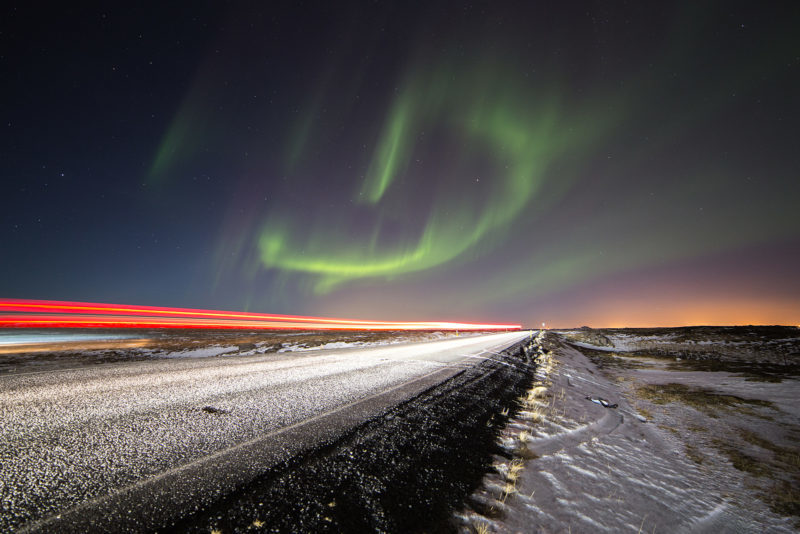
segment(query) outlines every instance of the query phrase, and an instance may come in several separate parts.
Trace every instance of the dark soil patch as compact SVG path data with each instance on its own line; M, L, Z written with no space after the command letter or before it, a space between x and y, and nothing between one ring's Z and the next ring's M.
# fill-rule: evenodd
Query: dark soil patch
M636 392L637 396L648 400L656 404L681 403L688 405L713 417L716 416L716 411L720 409L739 411L752 415L758 415L753 412L753 407L774 408L773 403L766 400L741 398L737 396L722 394L703 388L693 387L677 383L670 383L661 385L646 385L637 387Z
M738 446L728 441L724 441L720 439L715 439L712 442L717 449L725 455L736 469L750 474L757 477L767 476L770 472L769 468L760 460L746 453Z
M230 412L226 410L214 407L215 406L206 406L202 408L203 412L211 414L222 415L229 414Z
M800 528L800 490L797 485L786 481L780 481L773 486L767 496L768 502L772 510L777 513L786 516L793 516L799 519L795 523L795 528Z

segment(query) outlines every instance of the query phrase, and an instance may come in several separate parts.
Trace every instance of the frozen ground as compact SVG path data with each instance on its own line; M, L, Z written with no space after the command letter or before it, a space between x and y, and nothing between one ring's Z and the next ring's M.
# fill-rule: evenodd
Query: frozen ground
M772 326L745 326L741 327L692 327L672 328L610 329L593 330L586 328L558 332L574 344L599 350L647 355L669 356L699 360L744 361L751 363L776 363L785 366L800 364L800 329L794 327Z
M495 472L488 475L467 509L458 515L463 531L534 532L796 532L798 527L797 488L800 484L800 410L796 405L800 387L789 360L784 377L756 372L760 362L750 361L750 370L730 359L765 352L751 342L727 338L728 370L687 359L691 349L681 356L659 357L627 352L642 347L688 343L673 331L643 335L592 331L574 346L552 342L553 352L540 357L539 390L533 389L501 436L509 457L497 457ZM605 408L586 397L606 400L617 408ZM767 367L782 355L765 358ZM787 337L771 346L786 347Z
M369 419L390 452L379 453L366 434L352 436L346 446L315 451L312 465L302 461L308 480L323 496L336 495L339 481L328 487L325 477L338 472L344 481L366 480L349 488L352 509L335 497L336 511L318 503L305 485L294 489L273 512L300 506L318 527L330 518L341 528L378 517L391 507L367 507L387 493L380 485L389 471L376 461L407 467L412 449L384 437L407 438L409 445L426 441L445 458L459 457L452 444L475 451L474 433L462 436L466 417L444 424L441 436L430 431L439 421L428 402L379 418L388 405L364 405L379 392L396 404L480 362L495 357L495 341L463 338L437 341L440 350L422 354L412 345L390 345L392 335L372 334L342 339L340 334L276 333L267 340L245 333L221 333L162 340L140 333L133 339L86 342L131 343L147 340L148 345L131 349L97 348L72 360L70 350L18 359L13 353L0 360L0 477L4 497L0 514L0 531L27 525L46 531L72 523L76 532L88 525L114 531L150 518L157 524L177 511L206 506L207 516L182 524L202 533L215 524L238 525L233 531L266 528L258 499L231 512L220 496L279 461L293 462L301 450L335 438L340 429ZM517 358L491 364L521 374L516 380L530 381L535 357L535 379L524 396L501 405L479 425L497 433L499 449L488 453L484 480L454 516L455 527L463 532L796 532L800 527L800 411L795 403L800 393L797 328L757 328L743 329L578 330L538 335ZM433 469L409 479L404 495L440 476ZM136 358L98 366L117 352L139 354ZM413 390L397 389L422 377L435 377ZM500 334L501 346L527 334ZM298 474L290 470L283 474L290 485ZM442 414L462 413L445 403ZM491 400L475 392L482 406ZM427 514L421 501L412 507ZM441 393L432 387L432 400Z

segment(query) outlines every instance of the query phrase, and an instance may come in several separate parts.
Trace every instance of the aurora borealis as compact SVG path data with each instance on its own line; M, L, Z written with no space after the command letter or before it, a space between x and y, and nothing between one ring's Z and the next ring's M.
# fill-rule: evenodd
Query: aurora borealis
M2 19L4 102L0 236L3 253L0 297L69 300L401 321L507 322L551 326L630 326L700 324L800 324L800 131L797 127L800 87L799 8L731 2L656 5L586 2L570 3L328 3L255 5L235 2L162 6L62 8L47 14L10 8Z

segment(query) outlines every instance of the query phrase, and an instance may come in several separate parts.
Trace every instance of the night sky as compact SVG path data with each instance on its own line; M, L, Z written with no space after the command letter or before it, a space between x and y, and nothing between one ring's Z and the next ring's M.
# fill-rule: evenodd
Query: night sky
M425 2L198 3L138 5L4 7L0 15L0 181L0 297L73 300L392 320L508 321L551 326L624 326L706 324L799 324L800 316L800 11L797 3L725 2Z

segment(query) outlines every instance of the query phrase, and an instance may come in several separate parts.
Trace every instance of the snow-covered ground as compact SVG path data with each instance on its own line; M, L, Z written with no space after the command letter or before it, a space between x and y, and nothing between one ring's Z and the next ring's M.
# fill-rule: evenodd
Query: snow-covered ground
M423 336L419 335L414 339L404 336L398 336L375 341L359 341L355 340L337 341L313 345L302 342L283 342L277 352L270 343L256 343L254 349L242 350L236 345L215 345L177 351L159 351L148 349L138 350L142 354L147 354L154 357L171 358L191 358L210 357L224 355L233 355L242 356L265 353L274 351L278 353L309 352L381 347L428 340L444 339L450 337L454 337L439 333L433 333Z
M784 364L789 363L800 354L800 329L793 327L688 327L672 329L589 329L565 330L557 332L576 346L609 352L628 352L640 354L649 353L660 355L671 355L699 359L712 359L757 361Z
M358 341L348 342L334 342L313 346L308 346L303 343L298 344L286 343L278 350L279 353L288 352L302 352L322 350L360 348L367 347L380 346L394 344L402 342L402 340L387 340L379 342L362 342Z
M770 508L770 489L780 482L781 473L774 481L737 469L733 433L772 439L775 451L791 451L791 436L800 429L800 411L795 405L800 383L791 379L779 383L751 382L735 374L668 370L658 365L608 367L603 369L576 349L565 345L552 353L547 376L538 380L547 392L531 390L535 404L509 421L500 442L513 459L496 457L496 472L487 476L482 489L472 497L476 505L459 515L465 533L485 528L487 532L796 532L797 517L779 515ZM714 395L735 395L731 408L708 406L708 412L682 404L656 405L637 396L638 388L675 383ZM624 350L648 338L634 336L613 339L614 347L592 346L608 356L595 355L595 359L623 360L607 350ZM604 407L593 400L604 399L617 408ZM735 400L742 396L741 407Z
M276 351L280 353L287 352L303 352L325 350L366 348L393 345L417 341L443 339L449 337L454 337L455 334L451 333L434 332L421 336L419 335L414 339L401 335L376 341L343 341L331 342L318 345L309 345L305 343L282 343L281 348ZM460 335L460 337L469 337L477 334L469 333Z
M225 354L231 354L238 353L238 346L212 346L210 347L204 347L179 351L162 353L158 354L159 357L170 358L200 358L217 356Z

